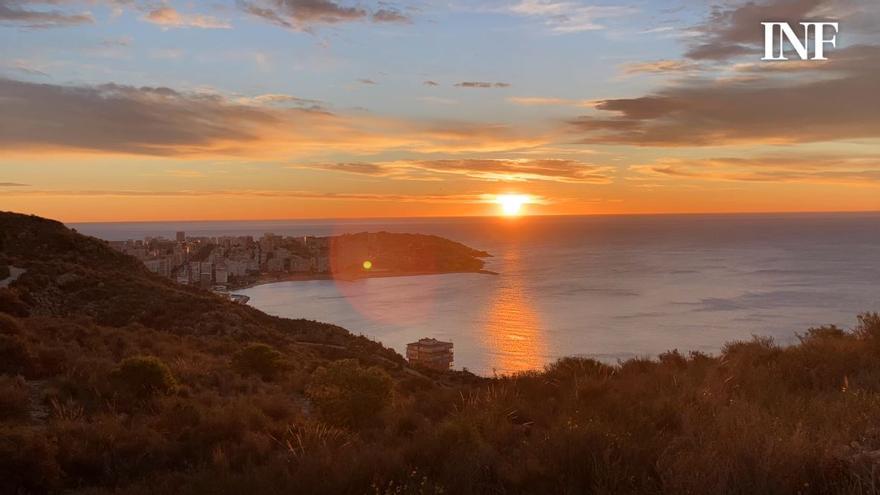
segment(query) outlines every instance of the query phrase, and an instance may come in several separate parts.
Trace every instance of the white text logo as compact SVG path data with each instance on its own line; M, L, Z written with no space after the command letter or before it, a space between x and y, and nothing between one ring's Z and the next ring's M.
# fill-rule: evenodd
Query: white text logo
M838 22L803 22L799 23L803 28L803 41L788 22L762 22L764 29L764 41L765 53L762 60L775 61L789 60L785 56L786 40L801 60L828 60L824 55L825 44L829 44L836 48ZM809 44L812 38L813 43L812 58L809 57ZM831 36L826 39L826 27L830 32Z

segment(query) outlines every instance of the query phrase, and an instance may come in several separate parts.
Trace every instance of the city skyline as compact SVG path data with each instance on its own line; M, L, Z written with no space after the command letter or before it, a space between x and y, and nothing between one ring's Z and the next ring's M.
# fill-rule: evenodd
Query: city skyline
M285 0L222 1L206 3L122 0L0 1L0 209L37 214L72 222L496 215L511 209L500 198L521 197L522 212L533 215L833 211L880 211L880 98L880 45L877 41L880 10L868 0L784 0L699 2L535 0L471 2L364 2ZM763 62L761 21L819 19L840 22L839 42L824 62Z

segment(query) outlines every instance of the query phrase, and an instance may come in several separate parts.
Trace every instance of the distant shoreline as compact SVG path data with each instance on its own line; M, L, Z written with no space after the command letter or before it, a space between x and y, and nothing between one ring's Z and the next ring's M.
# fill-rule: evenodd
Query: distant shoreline
M352 282L364 279L420 276L433 275L456 274L466 274L470 273L488 275L498 275L500 273L482 269L480 270L452 271L399 272L372 272L352 274L334 274L330 273L322 274L289 274L284 276L267 279L261 279L245 285L229 288L229 292L245 290L263 285L285 282L304 282L309 281L332 280L347 282Z
M359 224L364 223L394 221L412 222L416 221L500 219L497 215L476 215L454 216L437 215L433 216L362 217L307 217L232 219L163 219L141 220L72 220L63 222L69 229L80 230L84 227L107 225L133 225L156 224L175 225L164 230L170 233L177 229L178 225L198 224L251 223L267 222L272 223L300 222L319 225L339 222ZM880 210L815 210L793 211L780 210L715 212L711 211L679 212L631 212L580 214L530 214L519 217L520 219L537 218L593 218L644 217L693 217L697 216L716 217L749 216L804 216L827 215L837 216L856 215L880 216ZM83 232L87 235L95 236L105 240L111 240L91 233Z

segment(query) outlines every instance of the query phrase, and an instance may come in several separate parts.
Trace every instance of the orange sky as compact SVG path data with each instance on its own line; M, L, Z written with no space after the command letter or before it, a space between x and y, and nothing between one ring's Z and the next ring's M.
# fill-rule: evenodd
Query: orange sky
M589 214L880 210L880 45L866 20L880 13L877 3L846 0L731 2L715 14L706 5L686 4L673 15L663 2L612 2L600 9L565 0L520 1L504 6L430 4L419 9L400 8L395 16L369 16L382 5L364 1L362 15L330 20L268 2L269 18L230 6L203 12L200 5L171 1L155 16L147 3L132 2L110 8L102 3L73 0L55 5L51 14L25 4L26 13L0 22L0 208L57 218L67 222L96 221L496 215L500 210L493 198L500 194L527 194L524 214ZM848 33L824 62L762 62L760 20L769 15L806 19L833 11Z

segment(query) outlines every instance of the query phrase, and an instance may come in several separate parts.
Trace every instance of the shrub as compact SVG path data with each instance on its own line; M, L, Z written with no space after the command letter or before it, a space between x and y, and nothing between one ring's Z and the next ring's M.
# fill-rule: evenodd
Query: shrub
M20 327L15 320L5 315L0 314L0 373L13 374L26 374L32 367L32 360L30 351L26 342L20 334Z
M149 356L136 356L125 359L113 373L111 377L121 392L135 397L139 399L147 399L159 393L167 393L174 389L176 382L167 365L158 358Z
M319 368L313 373L306 392L324 419L332 424L351 426L362 426L374 420L381 411L390 403L392 384L392 380L385 371L375 367L361 368L356 360L341 360Z
M591 359L572 357L564 357L550 364L545 367L545 375L548 380L555 381L555 380L562 381L588 378L606 378L614 373L613 368L598 361Z
M0 313L7 313L14 316L24 317L28 316L29 312L26 305L19 297L18 293L8 288L0 288Z
M847 337L847 333L843 330L834 325L809 328L805 334L796 334L798 340L802 343L817 342L834 339L842 339Z
M23 333L22 327L20 323L17 319L10 316L4 314L0 314L0 334L19 335Z
M29 396L26 384L20 376L15 378L5 375L0 375L0 421L28 419L29 415Z
M16 431L0 428L0 493L40 493L53 492L57 489L61 476L61 470L56 460L56 451L52 444L40 433L29 431Z
M283 354L267 344L251 344L235 353L232 360L234 368L239 372L246 375L255 374L266 380L272 380L284 367Z
M858 316L858 323L854 331L856 336L862 339L871 339L880 337L880 314L876 313L866 313Z

